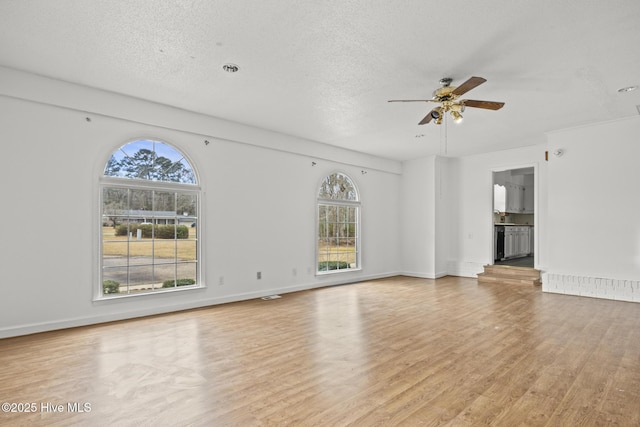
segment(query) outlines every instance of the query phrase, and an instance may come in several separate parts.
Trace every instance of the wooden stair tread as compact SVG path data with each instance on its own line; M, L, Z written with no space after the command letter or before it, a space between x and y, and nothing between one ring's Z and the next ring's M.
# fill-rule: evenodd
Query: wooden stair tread
M521 267L505 265L485 265L484 268L485 272L489 272L502 275L534 277L540 277L540 271L536 269L527 267Z
M500 283L512 285L524 285L537 286L541 285L541 280L538 278L520 278L504 276L498 276L488 275L485 273L481 273L477 274L479 283Z
M540 271L532 268L503 265L484 265L484 272L477 275L479 283L500 283L512 285L527 285L540 286L541 284Z

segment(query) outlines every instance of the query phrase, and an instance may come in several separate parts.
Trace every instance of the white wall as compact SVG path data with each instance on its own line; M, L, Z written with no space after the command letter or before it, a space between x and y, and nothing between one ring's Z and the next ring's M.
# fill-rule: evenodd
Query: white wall
M451 159L435 156L431 156L403 162L402 189L401 260L403 274L412 276L428 278L438 278L448 274L448 265L450 258L449 248L452 237L451 214L451 198L452 178L450 165Z
M4 297L0 298L0 338L15 335L188 308L397 274L399 262L400 164L394 162L162 106L0 68L0 137L4 155L0 175L3 202L0 217L3 226L1 266ZM203 245L202 264L206 289L92 302L98 275L98 180L111 153L123 144L140 136L165 140L186 154L196 166L204 193L204 218L199 221ZM362 198L362 271L315 277L315 197L321 178L337 170L347 173L356 182ZM31 90L32 84L42 89L38 94ZM256 271L262 271L262 280L256 280Z
M451 209L456 215L449 231L452 237L451 262L448 270L449 274L473 277L482 270L482 266L491 262L492 235L491 196L492 171L532 166L536 168L535 183L536 267L543 271L543 291L640 302L640 215L640 198L636 196L636 187L640 180L640 146L637 139L640 134L640 117L635 117L549 133L548 144L452 159L450 163L453 184ZM551 154L557 149L562 149L565 155L557 157ZM544 151L549 151L549 161L544 160Z
M401 260L403 273L410 276L431 278L435 278L435 234L434 230L435 216L435 156L403 162L401 209L402 213L401 232L402 239Z
M631 118L555 132L549 135L549 152L563 149L564 153L561 157L550 156L549 166L548 213L549 258L548 271L543 286L546 291L640 302L640 199L637 188L640 181L640 145L637 140L640 133L640 117L635 116Z
M434 263L435 269L435 276L440 277L450 274L449 268L451 261L451 243L455 238L455 232L454 221L456 217L454 212L451 207L455 193L457 178L452 172L452 159L444 157L436 157L435 166L435 188L434 192L435 202L435 221L434 225L435 231L435 259Z
M535 215L537 240L535 263L537 268L545 269L546 257L545 246L546 204L544 195L547 187L546 163L544 159L546 144L529 147L470 156L453 159L449 165L451 169L450 174L456 177L451 183L451 223L450 227L451 239L451 258L448 269L449 274L472 277L483 270L484 265L493 263L493 171L512 169L531 166L535 168L536 183L535 190L539 196L536 200Z
M438 277L446 274L474 277L493 257L492 171L532 166L536 168L536 267L542 269L544 291L640 301L640 200L634 191L640 179L639 152L640 117L552 133L549 144L458 158L430 157L400 163L114 94L39 77L0 67L0 137L4 155L0 175L3 202L0 217L3 228L0 261L4 293L0 301L0 337L138 316L403 273L423 277ZM139 136L168 141L186 154L197 168L204 193L204 220L199 223L203 238L202 263L206 289L98 302L92 301L98 266L98 179L112 150ZM362 271L321 277L314 276L315 193L323 176L341 170L354 178L362 197ZM566 155L545 161L543 152L563 148ZM262 281L254 276L261 270Z

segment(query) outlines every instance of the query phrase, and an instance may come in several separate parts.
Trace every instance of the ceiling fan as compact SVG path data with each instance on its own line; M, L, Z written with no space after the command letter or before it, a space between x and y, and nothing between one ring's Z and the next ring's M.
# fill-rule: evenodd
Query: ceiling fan
M422 125L433 121L438 125L442 123L442 119L445 113L449 112L456 123L462 120L462 113L466 107L471 107L492 110L498 110L504 106L504 102L500 102L473 100L464 99L460 100L459 97L474 88L485 82L486 79L479 77L471 77L459 86L450 86L452 78L443 78L440 80L441 88L435 90L433 94L433 98L425 100L390 100L387 102L433 102L441 104L432 110L417 124Z

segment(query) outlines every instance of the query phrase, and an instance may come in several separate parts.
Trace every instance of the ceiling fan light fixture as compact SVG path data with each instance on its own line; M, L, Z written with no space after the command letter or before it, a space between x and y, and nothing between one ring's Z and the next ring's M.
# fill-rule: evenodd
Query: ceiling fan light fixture
M450 113L455 123L461 123L463 120L463 116L457 111L451 111L451 113Z
M438 125L442 123L443 112L443 108L441 107L437 107L432 110L430 114L432 118L434 121L434 123Z
M464 112L465 108L464 104L462 103L452 103L449 108L452 112L453 111L460 113Z

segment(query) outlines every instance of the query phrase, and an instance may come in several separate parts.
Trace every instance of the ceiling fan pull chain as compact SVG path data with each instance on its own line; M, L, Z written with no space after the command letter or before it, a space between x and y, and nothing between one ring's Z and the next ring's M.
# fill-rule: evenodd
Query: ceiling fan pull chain
M444 155L447 156L448 154L448 119L447 115L445 115L444 120L444 126L445 140L445 144Z

